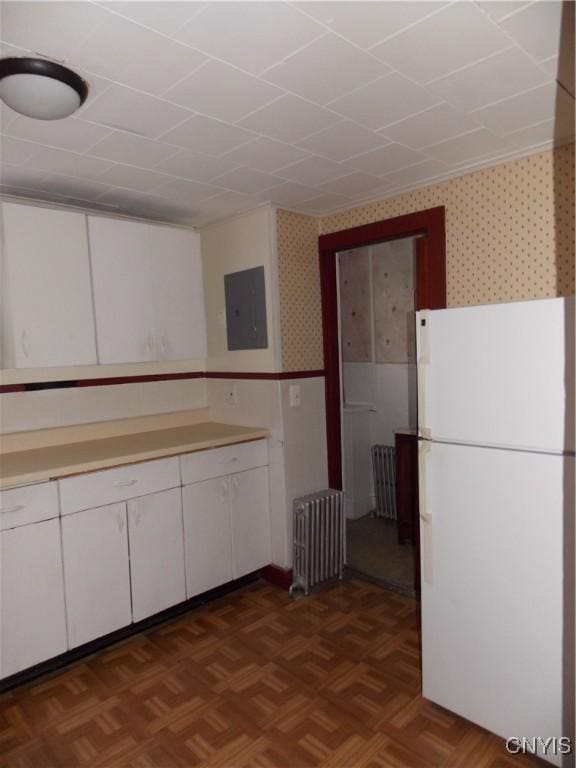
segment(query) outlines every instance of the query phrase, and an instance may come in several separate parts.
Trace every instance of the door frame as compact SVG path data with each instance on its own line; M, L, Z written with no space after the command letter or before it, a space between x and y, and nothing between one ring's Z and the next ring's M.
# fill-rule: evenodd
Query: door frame
M325 386L327 449L329 487L335 489L342 489L341 403L340 396L340 344L338 326L337 252L375 244L384 241L420 235L425 237L416 241L416 310L446 308L446 257L445 212L444 205L421 211L319 236L318 242L321 289Z

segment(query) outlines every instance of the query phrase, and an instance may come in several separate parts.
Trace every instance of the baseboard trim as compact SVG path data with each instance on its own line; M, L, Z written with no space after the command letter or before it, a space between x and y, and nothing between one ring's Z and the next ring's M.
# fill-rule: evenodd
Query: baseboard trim
M284 569L279 566L271 564L262 569L261 574L262 578L271 584L286 590L290 589L293 581L293 573L292 569Z

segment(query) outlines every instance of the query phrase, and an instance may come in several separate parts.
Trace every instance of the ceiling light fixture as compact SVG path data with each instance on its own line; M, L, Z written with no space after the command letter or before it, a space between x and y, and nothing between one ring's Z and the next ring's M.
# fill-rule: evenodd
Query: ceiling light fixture
M81 77L71 70L57 63L45 59L27 58L0 58L0 97L10 108L25 116L42 120L55 120L65 118L77 110L84 102L88 94L88 85Z

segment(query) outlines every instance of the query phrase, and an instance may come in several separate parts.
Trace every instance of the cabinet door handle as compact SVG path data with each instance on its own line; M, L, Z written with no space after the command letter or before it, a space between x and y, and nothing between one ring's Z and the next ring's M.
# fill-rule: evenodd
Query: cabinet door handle
M28 335L26 331L24 330L21 334L21 345L22 351L25 357L28 358L29 356Z
M225 479L221 481L221 493L222 497L226 497L228 495L229 491L229 486L228 481Z
M125 522L125 514L124 509L123 511L117 514L117 519L118 529L120 533L124 530Z
M25 505L21 504L20 505L16 505L12 507L1 509L0 510L0 514L9 514L17 512L25 508Z
M123 487L127 487L135 485L138 481L135 479L132 479L128 480L118 480L113 483L114 487L120 488Z

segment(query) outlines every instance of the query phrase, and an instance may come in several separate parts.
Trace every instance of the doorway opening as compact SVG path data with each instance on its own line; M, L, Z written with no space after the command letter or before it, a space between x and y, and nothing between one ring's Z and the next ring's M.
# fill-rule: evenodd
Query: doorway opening
M417 591L417 542L418 510L416 490L417 480L417 397L414 287L415 283L416 237L407 237L338 252L338 294L340 338L343 480L347 526L347 561L349 568L403 592L413 594Z
M443 206L321 236L319 243L325 373L326 420L329 483L332 488L343 489L342 432L344 394L342 384L338 284L339 254L408 238L412 239L415 254L413 278L414 288L414 310L444 308L446 304L445 227L445 211ZM407 439L402 443L409 456L405 463L397 459L397 471L394 476L396 489L400 483L412 491L412 503L417 504L417 440L415 435L407 435ZM405 495L396 493L396 504L410 504L410 499ZM359 485L358 498L370 498L369 490L363 493ZM414 538L416 551L418 546L418 525L416 522ZM369 488L370 475L362 481ZM416 567L415 581L419 582L419 575ZM396 535L399 530L395 522Z

